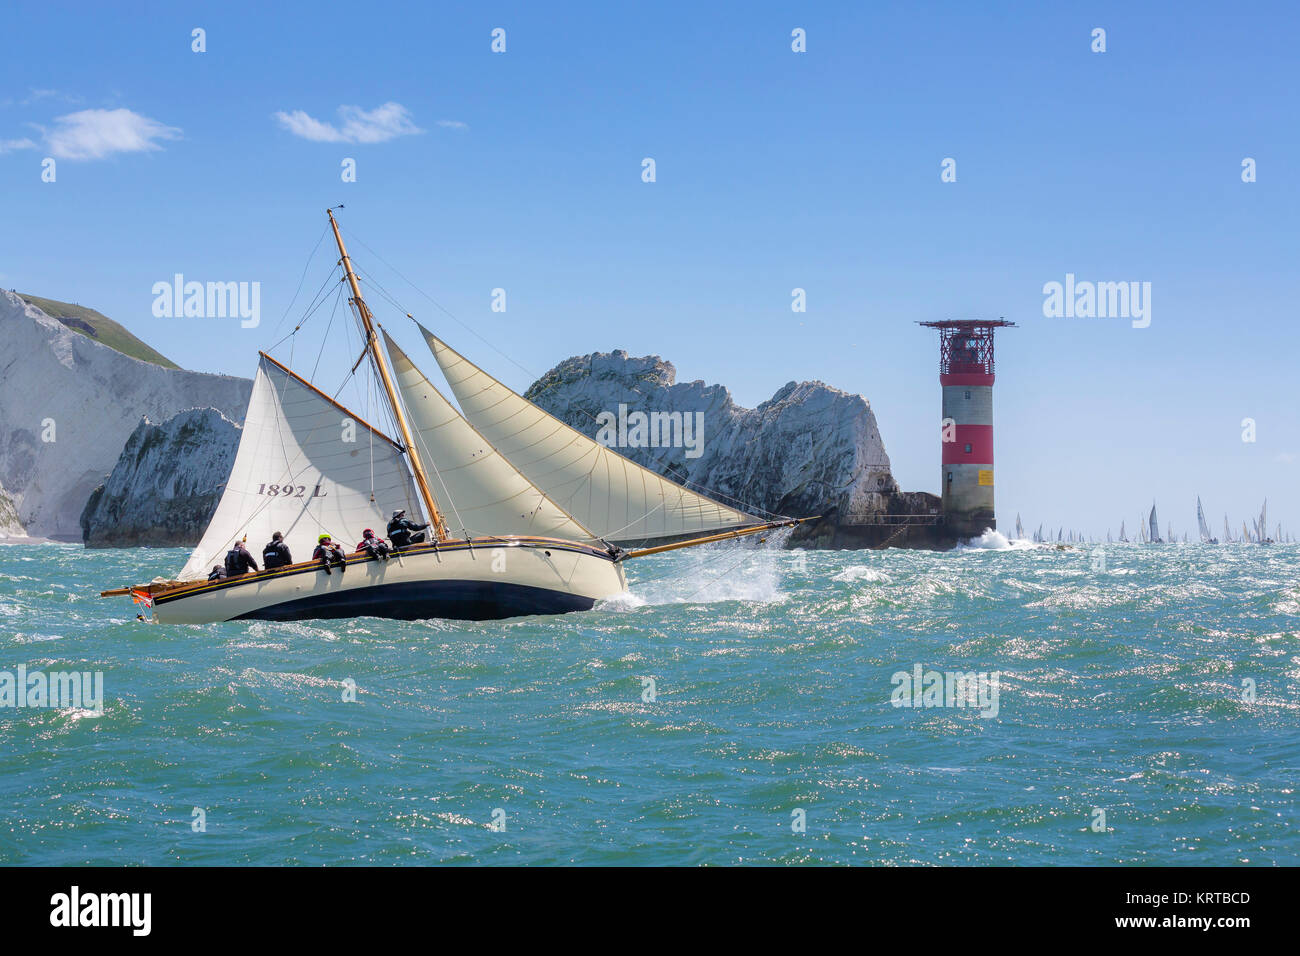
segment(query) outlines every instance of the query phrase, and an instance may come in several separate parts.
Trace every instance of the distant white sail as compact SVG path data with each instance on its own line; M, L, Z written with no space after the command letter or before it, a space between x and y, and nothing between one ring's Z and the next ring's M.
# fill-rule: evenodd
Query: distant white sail
M401 449L358 417L264 354L256 376L232 471L211 522L179 576L180 581L205 578L213 564L220 564L235 540L247 536L247 547L261 565L261 550L276 530L282 532L296 562L309 559L320 533L328 533L349 550L368 526L382 535L389 511L401 508L416 513L416 494Z
M1016 520L1016 539L1024 539L1025 535L1024 530L1019 513L1017 513Z
M1148 533L1148 538L1150 543L1161 543L1159 532L1155 503L1153 502L1148 521L1149 526Z
M1233 541L1227 516L1225 513L1224 520L1224 536L1223 540L1225 544Z
M760 519L691 491L635 463L554 418L474 365L421 326L421 330L468 421L507 459L554 502L602 539L628 543L683 536L763 523Z
M1212 537L1206 521L1201 501L1198 495L1197 500L1197 520L1201 543L1209 543Z
M1127 543L1128 540L1126 536L1125 523L1122 519L1118 540L1123 543Z
M595 536L535 487L493 448L454 408L385 332L385 338L398 388L416 437L420 457L437 473L431 479L433 493L452 532L466 531L473 535L530 535L589 541Z

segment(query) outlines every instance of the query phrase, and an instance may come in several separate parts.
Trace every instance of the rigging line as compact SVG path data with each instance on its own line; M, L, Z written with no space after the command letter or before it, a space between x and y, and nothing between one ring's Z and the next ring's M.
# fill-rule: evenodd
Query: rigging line
M328 224L322 231L306 262L294 295L281 318L278 322L272 334L277 333L290 313L302 289L307 274L314 258L329 229Z
M334 304L331 313L331 317L321 341L321 346L311 374L308 380L314 384L314 380L326 345L328 341L328 336L337 315L339 302L343 287L339 285Z
M535 373L516 361L481 335L472 327L464 322L418 286L363 241L354 231L349 234L355 238L357 243L364 248L405 282L447 316L460 325L526 374L536 379Z
M312 298L302 319L297 323L292 331L274 343L269 351L273 350L297 333L311 316L329 296L322 296L333 277L332 269L322 284Z

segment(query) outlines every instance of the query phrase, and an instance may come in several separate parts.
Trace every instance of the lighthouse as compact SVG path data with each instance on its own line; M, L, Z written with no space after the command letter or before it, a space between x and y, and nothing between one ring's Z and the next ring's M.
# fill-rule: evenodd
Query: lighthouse
M978 536L986 529L996 527L994 504L994 459L992 387L995 379L994 334L997 328L1014 327L1016 323L999 320L952 320L917 323L925 327L938 329L940 334L940 381L942 392L941 456L941 491L943 523L952 533L964 537Z

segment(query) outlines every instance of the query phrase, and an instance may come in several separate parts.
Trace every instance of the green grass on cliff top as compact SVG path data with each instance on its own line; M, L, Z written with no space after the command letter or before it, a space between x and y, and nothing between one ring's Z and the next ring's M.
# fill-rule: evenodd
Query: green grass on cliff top
M19 294L23 300L37 307L69 328L128 356L170 369L179 369L179 366L140 340L115 321L90 308L31 295Z

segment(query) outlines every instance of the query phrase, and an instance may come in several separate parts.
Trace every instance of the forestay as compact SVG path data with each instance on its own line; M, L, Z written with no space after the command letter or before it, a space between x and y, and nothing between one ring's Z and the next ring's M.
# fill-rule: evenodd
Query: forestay
M261 565L261 550L275 531L282 531L295 561L309 560L320 533L329 533L349 551L367 526L383 536L388 513L399 508L415 513L416 495L400 446L267 356L262 355L231 474L210 525L179 576L182 581L205 577L214 564L220 564L235 540L246 537L248 548Z
M396 381L422 459L434 468L434 495L449 525L474 535L525 535L553 537L591 542L595 536L531 483L465 420L385 332L385 338Z
M462 357L421 325L421 330L467 419L495 449L553 501L601 538L618 543L647 542L763 523L759 519L691 491L635 463L577 431L535 406Z

